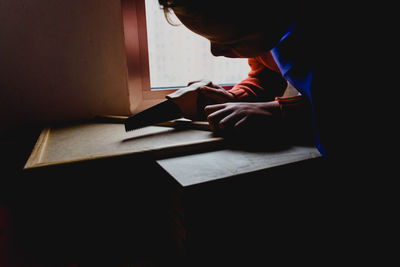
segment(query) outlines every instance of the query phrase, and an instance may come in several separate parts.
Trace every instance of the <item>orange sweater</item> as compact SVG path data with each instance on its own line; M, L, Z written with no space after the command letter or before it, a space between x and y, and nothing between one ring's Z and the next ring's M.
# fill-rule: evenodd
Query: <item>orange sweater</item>
M287 83L280 74L280 71L270 52L258 57L247 59L251 69L247 78L234 86L229 92L233 93L240 101L248 101L261 100L270 101L274 100L276 96L281 96L286 88Z
M282 97L283 94L287 86L287 81L283 78L277 65L270 52L255 58L250 58L248 61L251 68L247 78L242 81L229 90L229 92L233 93L239 101L278 101L282 112L282 117L289 129L297 129L296 131L298 135L309 135L312 128L312 118L311 107L307 97L301 95L288 97ZM304 133L300 133L298 129L303 129Z

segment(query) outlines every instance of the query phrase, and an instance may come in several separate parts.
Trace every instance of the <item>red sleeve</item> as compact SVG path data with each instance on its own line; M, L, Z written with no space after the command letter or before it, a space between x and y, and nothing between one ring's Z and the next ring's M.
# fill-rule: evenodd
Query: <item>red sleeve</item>
M281 109L282 115L284 118L288 116L292 113L304 108L308 108L307 105L308 105L308 101L307 97L300 95L295 96L281 97L276 97L274 101L278 101Z
M286 88L287 84L286 80L277 72L269 68L258 58L250 58L248 61L251 69L249 73L247 78L242 81L234 86L234 87L228 91L232 93L240 100L249 101L259 100L266 101L272 101L277 96L281 96Z

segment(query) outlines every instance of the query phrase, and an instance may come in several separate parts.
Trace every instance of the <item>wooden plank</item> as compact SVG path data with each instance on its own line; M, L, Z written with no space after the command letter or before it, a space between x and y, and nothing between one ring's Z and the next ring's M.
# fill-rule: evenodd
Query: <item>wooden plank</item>
M211 131L211 127L207 121L192 121L184 118L180 118L175 120L158 123L153 126L157 126L170 127L178 128L195 129L200 130ZM106 115L108 116L100 116L96 117L96 122L109 123L124 123L128 117L129 116L127 116Z
M50 127L46 127L41 133L35 145L31 154L26 163L24 167L25 169L30 168L40 163L44 153L47 143L50 133L51 129Z
M281 150L265 151L251 151L227 149L216 151L195 154L178 157L157 160L157 163L163 168L183 186L189 186L210 181L253 172L283 165L309 159L316 158L321 156L316 147L294 146L285 148Z
M77 123L54 127L50 127L45 129L40 136L25 166L25 169L52 165L69 163L125 155L151 154L158 158L185 153L196 150L208 149L219 144L223 139L215 136L209 131L190 129L155 126L151 126L129 132L125 132L124 125L119 123Z

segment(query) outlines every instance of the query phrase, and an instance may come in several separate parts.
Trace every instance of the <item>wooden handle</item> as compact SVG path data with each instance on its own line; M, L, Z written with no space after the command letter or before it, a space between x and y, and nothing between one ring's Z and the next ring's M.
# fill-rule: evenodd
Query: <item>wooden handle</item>
M206 85L210 82L205 80L194 83L187 87L179 89L176 91L166 96L169 99L179 106L182 112L182 117L193 120L200 120L200 115L198 111L199 108L198 103L198 88Z

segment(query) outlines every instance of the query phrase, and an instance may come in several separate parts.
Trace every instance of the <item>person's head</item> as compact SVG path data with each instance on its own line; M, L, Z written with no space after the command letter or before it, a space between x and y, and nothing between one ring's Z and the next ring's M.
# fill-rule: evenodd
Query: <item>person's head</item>
M159 0L160 5L163 7L165 12L174 12L178 19L190 30L208 39L211 44L211 51L214 56L237 57L251 58L262 54L273 48L288 29L295 13L296 7L286 8L283 1L270 1L248 0L242 2L227 0Z

